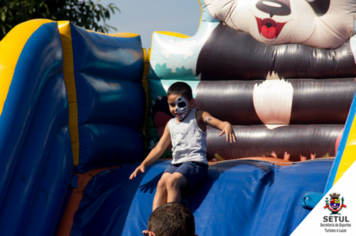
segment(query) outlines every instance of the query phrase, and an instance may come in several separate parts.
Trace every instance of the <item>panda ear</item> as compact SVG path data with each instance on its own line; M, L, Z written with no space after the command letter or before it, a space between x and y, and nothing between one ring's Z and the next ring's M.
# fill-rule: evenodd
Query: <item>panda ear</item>
M231 11L236 5L238 0L204 0L206 6L208 10L212 17L221 21L221 22L225 22L227 20L226 19Z
M316 15L321 16L325 14L329 10L330 4L330 0L306 0L310 5L314 11Z

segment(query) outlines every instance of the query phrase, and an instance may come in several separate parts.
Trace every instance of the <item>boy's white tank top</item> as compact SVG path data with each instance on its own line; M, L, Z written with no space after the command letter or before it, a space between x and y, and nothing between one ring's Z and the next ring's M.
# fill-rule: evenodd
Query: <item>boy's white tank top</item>
M168 123L168 129L170 133L171 137L173 158L172 164L177 164L187 162L189 161L200 162L208 165L206 154L206 140L207 134L200 129L197 123L195 115L197 109L192 109L185 119L181 123L177 122L176 118L171 119Z

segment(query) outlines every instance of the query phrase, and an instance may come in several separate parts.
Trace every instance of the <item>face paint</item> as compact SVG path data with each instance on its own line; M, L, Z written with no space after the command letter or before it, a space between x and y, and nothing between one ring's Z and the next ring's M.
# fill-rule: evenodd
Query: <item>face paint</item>
M175 103L176 101L176 108L175 106L176 112L177 113L181 115L177 118L180 120L182 120L186 117L188 110L188 104L187 100L183 97L177 97Z

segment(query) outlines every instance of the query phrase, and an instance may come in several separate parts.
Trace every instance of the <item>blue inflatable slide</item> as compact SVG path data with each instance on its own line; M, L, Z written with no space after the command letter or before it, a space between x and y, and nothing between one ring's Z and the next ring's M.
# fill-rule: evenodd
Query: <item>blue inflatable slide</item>
M171 161L171 152L168 148L162 157L132 181L129 176L158 142L168 120L172 118L168 108L166 91L175 81L184 81L192 87L196 106L233 125L237 143L230 144L212 127L207 128L209 171L208 178L192 190L183 192L183 198L195 217L197 235L290 235L310 212L313 207L343 174L355 160L353 146L356 129L354 122L356 103L353 96L356 90L355 39L349 35L341 42L328 36L333 43L324 42L316 35L309 35L306 41L288 35L288 23L282 24L275 21L273 15L287 16L309 8L316 12L310 19L318 20L329 13L307 2L301 7L286 1L279 1L287 11L278 13L263 5L268 1L258 1L256 5L243 4L227 15L224 7L235 1L200 0L202 16L198 32L191 37L177 33L157 31L153 33L151 49L143 49L140 36L132 33L105 34L88 31L67 21L33 20L17 25L0 43L0 233L7 236L30 235L43 236L140 235L147 226L158 181ZM244 12L254 12L253 25L240 23L241 19L252 22ZM307 201L306 194L319 196L313 203ZM341 32L346 28L340 23L336 28ZM271 18L261 17L262 13Z

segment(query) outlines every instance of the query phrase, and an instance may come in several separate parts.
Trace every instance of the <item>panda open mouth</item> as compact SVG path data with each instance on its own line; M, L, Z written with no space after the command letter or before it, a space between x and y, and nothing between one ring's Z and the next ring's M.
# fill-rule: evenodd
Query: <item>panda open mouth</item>
M256 17L256 19L258 26L259 32L261 36L269 40L272 40L277 38L280 33L282 29L286 23L278 23L275 21L269 18L263 19Z

